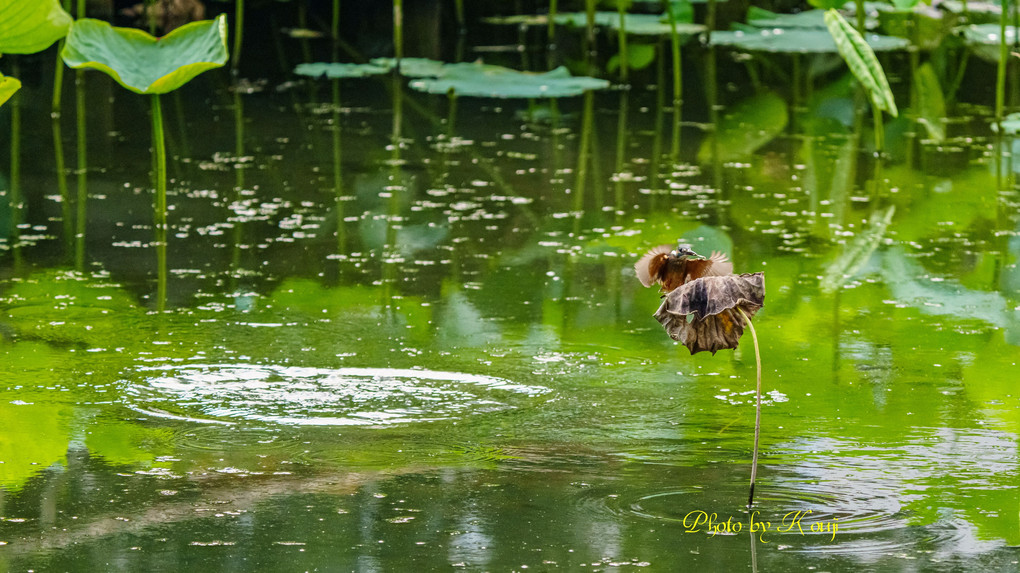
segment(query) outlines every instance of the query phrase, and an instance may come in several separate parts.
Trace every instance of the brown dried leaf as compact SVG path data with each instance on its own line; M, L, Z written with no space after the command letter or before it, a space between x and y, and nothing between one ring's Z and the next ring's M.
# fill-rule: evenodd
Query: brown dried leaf
M692 354L707 350L714 354L717 350L736 348L745 326L744 320L735 309L739 307L750 318L764 305L764 272L746 274L703 277L687 283L668 293L655 315L670 336L687 346Z

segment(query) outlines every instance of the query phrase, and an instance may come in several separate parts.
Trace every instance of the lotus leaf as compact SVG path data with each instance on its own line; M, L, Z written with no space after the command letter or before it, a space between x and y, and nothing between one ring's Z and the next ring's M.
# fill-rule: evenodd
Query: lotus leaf
M996 63L999 59L999 48L1000 24L983 24L981 25L973 25L962 28L962 33L966 43L980 58ZM1006 43L1013 46L1017 39L1017 28L1013 26L1006 26Z
M303 63L298 65L294 70L295 74L319 78L325 76L332 79L341 78L368 77L367 76L382 74L388 72L389 68L370 64L336 63L330 63L318 62L316 63Z
M0 107L22 86L18 79L11 77L6 77L0 74Z
M730 31L714 32L710 38L713 45L731 46L742 50L759 52L817 54L838 52L836 44L827 30L821 29L764 29L755 33L743 31ZM866 34L865 39L874 51L892 51L906 49L909 44L907 39L871 34Z
M825 16L825 21L842 57L856 78L866 89L875 107L888 113L894 117L898 116L898 109L883 69L872 48L856 30L836 10L828 10Z
M0 53L11 53L26 54L42 51L67 34L72 18L60 5L59 0L0 0Z
M190 23L158 39L140 30L128 28L117 28L99 20L83 19L75 22L68 36L62 55L64 61L70 68L89 68L103 71L128 90L142 94L163 94L177 89L202 72L223 66L228 60L226 22L226 15L220 15L216 19Z
M604 89L609 86L609 81L583 76L573 77L566 68L560 67L545 73L532 73L522 72L500 66L488 65L477 63L462 63L443 65L441 76L434 79L423 79L412 81L409 85L416 90L430 93L443 94L452 91L461 96L511 98L564 97L579 95L589 90Z
M824 10L809 10L792 14L778 14L752 5L747 12L747 23L758 28L786 28L825 29Z
M628 34L654 36L669 36L671 32L671 27L665 15L646 14L625 14L624 26ZM569 12L557 14L554 20L559 24L580 27L586 26L588 16L583 12ZM595 12L595 25L616 29L620 28L620 19L619 12ZM677 23L677 33L682 37L690 37L705 31L705 26L699 24L685 23Z
M1020 113L1013 113L1004 117L1001 126L1003 133L1013 135L1020 133ZM993 131L998 131L999 126L995 124L992 124ZM2 94L0 94L0 103L2 103Z
M443 68L446 64L440 61L423 58L403 58L399 60L399 73L406 77L416 78L439 77L443 72ZM397 64L398 60L391 58L376 58L369 61L373 65L382 67L388 70L393 69Z

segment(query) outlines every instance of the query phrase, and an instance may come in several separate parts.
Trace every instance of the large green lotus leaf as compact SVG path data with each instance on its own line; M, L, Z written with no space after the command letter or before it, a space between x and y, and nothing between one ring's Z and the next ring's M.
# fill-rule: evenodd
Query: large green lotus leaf
M412 81L409 85L414 89L428 93L445 94L451 90L459 96L511 98L565 97L579 95L589 90L606 89L609 85L608 81L585 76L573 77L564 66L545 73L534 73L522 72L505 67L476 63L446 64L441 76L434 79L423 79Z
M87 19L75 21L68 36L62 55L64 61L70 68L90 68L105 72L129 91L142 94L161 94L177 89L202 72L223 66L228 60L226 22L226 15L220 15L216 19L190 23L158 39L140 30L128 28L117 28L99 20Z
M59 0L0 0L0 53L11 53L26 54L42 51L67 34L72 18L61 6Z
M967 45L981 58L993 62L997 62L1000 54L999 47L1000 24L983 24L981 25L973 25L962 28L963 36ZM1012 46L1017 40L1017 29L1011 25L1006 27L1006 43Z
M21 83L18 79L11 77L6 77L0 74L0 107L21 87Z
M314 77L318 78L324 76L331 79L346 78L358 78L381 74L388 72L390 68L369 64L335 63L315 62L317 63L302 63L295 67L294 72L299 75Z
M801 53L808 54L837 53L838 49L830 33L825 29L804 29L800 28L780 29L763 29L755 33L744 31L726 31L714 32L711 36L712 45L730 46L747 51L778 53ZM904 49L910 44L907 39L871 34L867 34L864 38L874 51L891 51Z
M623 23L624 27L628 34L654 36L669 36L672 30L666 15L648 14L626 14ZM556 24L583 27L587 26L587 15L583 12L568 12L556 14L555 18ZM619 12L595 12L595 25L606 27L616 30L620 28L621 22ZM678 35L688 37L701 33L706 29L702 24L676 23Z

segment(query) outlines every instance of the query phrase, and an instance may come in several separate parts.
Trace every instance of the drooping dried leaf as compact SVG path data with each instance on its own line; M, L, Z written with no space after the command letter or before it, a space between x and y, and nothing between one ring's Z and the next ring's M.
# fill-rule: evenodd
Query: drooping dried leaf
M654 316L660 322L671 337L688 347L692 354L702 351L709 351L714 354L717 350L736 348L746 324L736 308L740 308L750 318L764 305L764 272L737 275L707 276L689 282L667 294L663 302Z

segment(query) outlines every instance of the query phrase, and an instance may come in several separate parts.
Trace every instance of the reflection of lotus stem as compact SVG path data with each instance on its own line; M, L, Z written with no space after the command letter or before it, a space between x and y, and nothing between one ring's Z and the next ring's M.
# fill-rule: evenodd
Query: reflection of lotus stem
M761 366L759 346L754 327L752 322L738 305L735 309L738 311L750 330L754 344L757 372L756 397L756 412L753 453L752 460L749 495L748 502L748 507L752 507L757 470L759 442L761 422Z
M165 309L167 289L167 218L166 175L166 155L161 104L159 94L153 94L151 99L152 105L152 117L153 143L156 171L155 222L155 231L157 254L158 277L157 284L157 310L161 312Z
M680 126L682 111L682 73L680 43L675 14L670 7L669 17L672 58L673 86L673 114L671 160L675 162L679 159L680 141Z
M1002 4L1000 20L1000 32L999 55L996 80L995 117L1001 132L1001 122L1003 118L1005 99L1006 68L1009 56L1008 45L1006 39L1007 24L1009 16L1009 2L1003 1Z
M15 94L11 99L11 105L10 180L9 185L10 193L9 202L11 210L11 221L10 240L13 247L15 266L20 268L20 227L23 209L20 185L20 170L21 140L20 136L21 112L20 94ZM18 57L13 57L12 75L16 77L20 75Z
M588 166L588 157L590 150L591 137L593 118L594 99L593 91L585 91L585 105L583 114L581 140L578 152L576 176L574 192L574 202L573 206L575 218L575 231L579 230L584 206L584 198Z
M344 204L342 176L341 133L340 90L339 79L334 79L332 87L333 111L333 159L334 193L336 209L337 225L336 229L337 237L337 254L344 254L346 250L346 231L344 217Z

